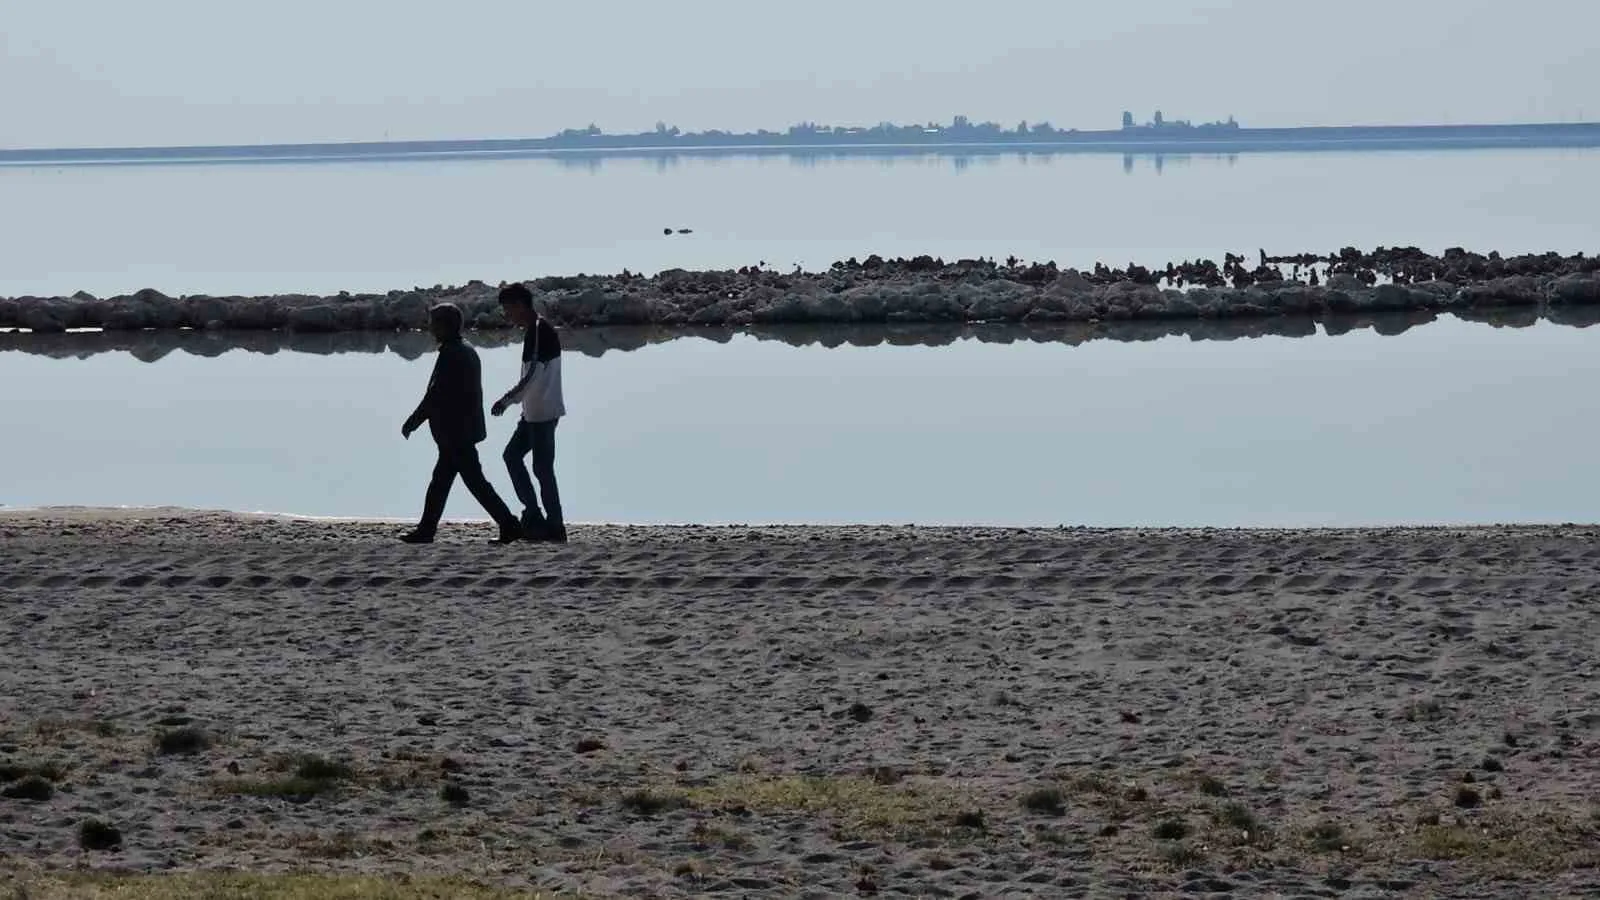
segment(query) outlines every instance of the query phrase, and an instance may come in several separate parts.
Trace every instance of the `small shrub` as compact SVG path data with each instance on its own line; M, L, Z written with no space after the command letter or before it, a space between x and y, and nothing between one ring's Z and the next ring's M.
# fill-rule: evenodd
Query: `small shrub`
M1454 799L1455 805L1460 808L1475 808L1481 805L1482 797L1476 789L1463 784L1457 789Z
M54 794L55 790L53 784L44 778L37 775L29 775L0 791L0 796L11 799L16 799L34 802L41 802L48 801Z
M648 790L640 790L624 795L620 801L623 808L638 815L650 817L666 812L682 808L687 805L687 799L679 795L656 792Z
M1491 756L1485 758L1481 764L1481 768L1486 772L1495 773L1502 772L1504 768L1503 763L1497 758Z
M106 851L118 848L122 843L122 836L119 829L100 820L90 819L81 823L78 836L80 848L90 851Z
M606 749L606 745L602 740L595 738L583 738L578 741L575 748L576 753L583 755L591 754Z
M1306 837L1314 851L1320 853L1330 853L1341 852L1347 844L1342 826L1337 823L1329 822L1324 822L1316 825L1307 830Z
M1034 813L1055 816L1062 816L1065 812L1064 799L1061 789L1052 786L1038 788L1027 793L1022 799L1022 806L1029 811Z
M1162 855L1169 865L1179 869L1192 867L1204 862L1206 857L1203 851L1183 843L1175 843L1164 848Z
M462 785L454 783L449 783L442 786L440 796L442 800L456 806L463 806L469 803L470 797L468 790Z
M249 796L298 800L305 800L335 790L338 784L334 781L321 779L308 779L297 777L286 777L268 780L239 780L225 783L220 787L221 792Z
M1203 774L1196 780L1196 787L1200 792L1209 796L1227 796L1228 790L1224 782L1214 776L1207 774Z
M1149 797L1148 791L1142 786L1135 785L1125 792L1125 798L1131 802L1144 802L1148 801Z
M353 770L347 765L312 754L307 754L298 758L294 768L295 775L299 778L314 781L334 781L347 780L353 777Z
M984 813L980 810L969 810L956 814L953 821L956 827L982 831L987 827Z
M1253 836L1259 834L1263 829L1260 821L1253 811L1243 804L1235 802L1227 804L1215 813L1215 819L1219 824L1235 830L1245 832Z
M48 762L31 764L9 763L0 764L0 782L18 781L31 776L36 776L52 782L58 782L64 779L68 770L66 766L56 763Z
M195 727L185 727L173 730L163 731L157 734L155 741L158 752L163 755L192 755L200 753L210 748L212 744L211 738L202 729Z
M897 784L904 780L904 775L899 768L892 766L878 766L871 769L870 774L875 784L885 786Z
M1153 830L1153 836L1159 840L1178 841L1188 836L1190 829L1186 823L1177 819L1168 819L1157 824Z

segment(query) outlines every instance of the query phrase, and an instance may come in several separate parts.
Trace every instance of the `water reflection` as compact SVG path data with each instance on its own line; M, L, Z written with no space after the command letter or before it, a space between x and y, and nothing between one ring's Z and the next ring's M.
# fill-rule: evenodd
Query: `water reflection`
M1075 346L1102 341L1137 344L1176 336L1195 341L1228 341L1267 337L1307 338L1321 334L1336 336L1369 330L1381 336L1396 336L1444 318L1518 330L1543 322L1582 329L1600 323L1600 307L1552 307L1548 309L1514 308L1441 314L1428 312L1144 322L947 324L780 325L733 328L698 328L637 326L569 329L562 336L567 351L598 359L608 353L633 351L681 338L699 338L723 344L740 335L802 347L944 346L967 340L993 344L1035 343ZM177 351L199 357L216 357L233 350L270 355L281 352L327 355L353 353L391 353L412 361L432 351L434 340L424 333L351 332L324 334L176 330L172 331L91 332L39 335L26 332L0 332L0 350L63 359L82 359L108 353L126 353L143 362L155 362ZM514 331L477 332L470 340L484 348L504 347L521 339Z

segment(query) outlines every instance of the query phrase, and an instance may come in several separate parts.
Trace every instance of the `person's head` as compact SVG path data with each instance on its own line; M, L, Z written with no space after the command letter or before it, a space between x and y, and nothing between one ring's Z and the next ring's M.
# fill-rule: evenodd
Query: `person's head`
M519 282L505 286L499 291L498 298L506 317L515 325L526 327L534 323L537 317L534 310L532 293L525 284Z
M461 310L455 305L448 303L441 303L431 308L429 312L429 327L431 332L440 343L459 338L462 334L464 319Z

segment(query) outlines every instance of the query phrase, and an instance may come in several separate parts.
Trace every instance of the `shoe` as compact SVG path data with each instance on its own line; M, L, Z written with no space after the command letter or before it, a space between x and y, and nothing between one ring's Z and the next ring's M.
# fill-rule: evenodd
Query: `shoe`
M557 543L566 543L569 539L564 525L556 525L554 526L547 526L536 539L542 542Z
M508 528L502 527L497 538L490 541L491 544L500 545L505 545L515 543L527 539L527 535L523 529L519 527Z
M402 536L400 540L405 543L410 544L431 544L434 540L434 534L423 531L419 529Z

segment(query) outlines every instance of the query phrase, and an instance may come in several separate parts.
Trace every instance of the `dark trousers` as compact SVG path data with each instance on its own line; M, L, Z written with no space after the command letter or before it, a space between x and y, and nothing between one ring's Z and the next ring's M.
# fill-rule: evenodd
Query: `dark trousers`
M559 418L541 422L519 421L515 431L503 454L517 496L524 505L524 524L554 528L564 528L564 521L554 468L555 456L555 432ZM522 460L532 453L531 471L538 484L538 494L529 476L529 469ZM540 508L541 497L543 502L543 513Z
M442 445L438 446L438 458L427 490L423 515L418 529L430 535L436 531L453 484L458 475L477 501L502 529L515 528L519 522L488 481L482 469L476 446L470 445Z

